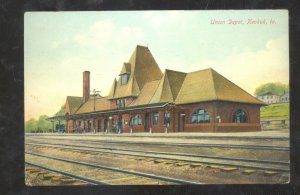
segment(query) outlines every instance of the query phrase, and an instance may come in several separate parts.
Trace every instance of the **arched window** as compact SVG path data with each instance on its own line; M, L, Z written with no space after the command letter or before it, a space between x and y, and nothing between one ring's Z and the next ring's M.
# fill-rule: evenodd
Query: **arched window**
M236 123L246 123L248 121L246 112L240 109L238 109L233 115L233 122Z
M208 123L210 119L209 120L209 116L208 112L202 109L199 109L195 111L192 115L192 123Z
M131 125L141 125L142 123L141 119L139 115L136 115L132 117L131 120Z

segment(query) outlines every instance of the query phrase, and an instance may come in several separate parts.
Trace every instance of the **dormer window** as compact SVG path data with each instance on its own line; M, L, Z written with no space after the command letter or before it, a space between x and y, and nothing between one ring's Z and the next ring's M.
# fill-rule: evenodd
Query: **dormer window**
M116 103L117 108L122 108L126 106L126 99L118 99L117 98Z
M121 85L126 85L128 83L128 79L129 75L127 74L122 74L121 77Z

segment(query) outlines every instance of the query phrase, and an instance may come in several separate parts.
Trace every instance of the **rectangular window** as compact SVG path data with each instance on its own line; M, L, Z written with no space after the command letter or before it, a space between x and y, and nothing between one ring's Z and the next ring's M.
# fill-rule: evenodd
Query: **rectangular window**
M164 124L169 124L170 122L170 112L166 111L164 114Z
M127 84L128 80L128 75L127 74L123 74L122 76L121 74L121 85L123 85Z
M159 116L158 112L154 112L156 113L153 113L153 125L158 125L159 121Z
M142 123L141 119L139 115L134 115L136 116L132 117L131 121L131 125L141 125Z
M117 101L116 99L116 104L117 108L121 108L125 107L126 101L126 99L118 99Z

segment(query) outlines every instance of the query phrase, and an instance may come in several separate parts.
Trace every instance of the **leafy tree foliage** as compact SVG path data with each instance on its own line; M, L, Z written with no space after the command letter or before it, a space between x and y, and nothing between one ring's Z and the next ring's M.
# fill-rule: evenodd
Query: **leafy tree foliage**
M43 132L48 131L52 129L52 126L51 122L46 120L49 117L46 115L41 115L38 119L38 120L32 118L29 120L25 122L25 131L28 132Z
M284 94L284 93L289 91L289 86L285 84L279 83L281 82L278 82L274 83L268 83L261 85L256 88L254 94L256 95L254 96L263 95L269 92L275 95L280 95Z
M36 123L37 121L33 118L31 118L31 119L25 122L25 131L28 132L37 131L37 127L36 129L37 125Z
M33 118L25 122L25 131L28 132L41 132L52 131L52 124L50 121L46 120L49 116L45 115L41 115L37 120ZM63 116L65 111L65 105L66 104L62 105L60 109L54 116ZM65 124L65 121L61 121L60 125L61 124ZM55 122L54 125L58 124L58 122Z
M60 109L55 115L56 116L61 116L65 115L65 110L66 104L65 104L63 105L62 105Z

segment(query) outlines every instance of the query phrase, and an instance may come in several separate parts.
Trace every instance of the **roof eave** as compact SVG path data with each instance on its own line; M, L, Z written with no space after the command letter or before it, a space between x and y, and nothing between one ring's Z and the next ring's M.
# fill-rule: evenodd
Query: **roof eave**
M182 102L178 103L177 101L177 103L175 102L176 105L178 105L190 104L201 103L209 102L218 101L229 102L236 103L251 104L259 105L263 106L268 104L262 102L260 103L256 102L258 103L253 102L239 101L228 100L220 99L211 99L209 100L196 101L188 102Z
M160 108L164 107L168 105L172 105L174 103L166 102L161 102L163 103L158 103L142 105L135 106L122 108L106 110L93 112L80 113L69 115L70 116L75 116L86 115L95 114L110 113L126 111L139 110L143 109ZM151 106L151 105L155 105L156 106Z

